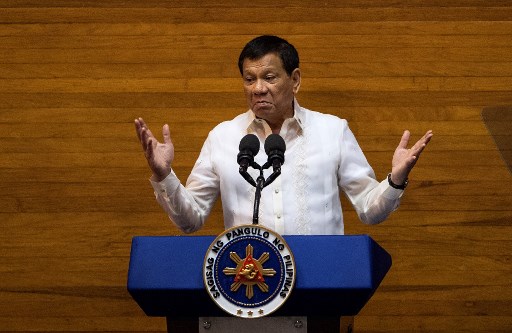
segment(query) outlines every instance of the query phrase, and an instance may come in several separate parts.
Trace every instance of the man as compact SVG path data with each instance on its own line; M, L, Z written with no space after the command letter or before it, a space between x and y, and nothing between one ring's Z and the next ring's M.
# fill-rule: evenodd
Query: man
M392 159L392 168L388 178L379 183L356 141L345 120L329 115L305 109L299 105L296 98L301 82L298 53L294 47L285 40L275 36L260 36L249 42L241 52L238 62L249 110L231 120L217 125L209 134L185 186L176 178L171 168L174 155L174 149L167 123L163 128L163 143L158 141L141 118L135 120L135 127L149 165L153 173L151 180L158 201L174 223L185 232L193 232L202 227L220 193L222 198L225 228L251 223L255 190L238 172L237 158L239 142L248 132L257 135L261 143L272 133L280 135L285 140L287 148L281 176L262 191L259 223L281 234L344 234L343 219L339 195L340 189L346 194L363 222L369 224L380 223L397 208L411 170L433 134L429 130L412 148L407 149L410 133L405 131ZM254 160L261 165L266 161L267 155L260 150ZM249 170L255 180L260 171Z

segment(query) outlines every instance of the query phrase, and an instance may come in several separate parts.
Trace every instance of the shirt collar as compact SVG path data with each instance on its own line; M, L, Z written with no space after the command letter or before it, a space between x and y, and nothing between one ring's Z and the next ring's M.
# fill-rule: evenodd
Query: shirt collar
M251 133L258 132L263 130L265 133L265 137L269 135L270 129L269 125L267 124L265 120L259 119L257 118L252 110L248 110L248 120L247 133ZM283 125L295 123L301 131L303 131L306 123L306 113L304 109L300 106L296 98L294 98L294 116L284 121Z

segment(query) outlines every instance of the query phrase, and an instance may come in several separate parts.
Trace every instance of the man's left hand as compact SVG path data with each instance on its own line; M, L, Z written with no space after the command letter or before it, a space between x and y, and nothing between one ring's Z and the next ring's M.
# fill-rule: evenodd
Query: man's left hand
M429 142L433 135L432 130L427 131L425 135L419 140L409 149L407 147L410 137L410 131L405 130L400 142L393 155L392 164L391 181L395 184L404 184L410 172L416 163L420 155Z

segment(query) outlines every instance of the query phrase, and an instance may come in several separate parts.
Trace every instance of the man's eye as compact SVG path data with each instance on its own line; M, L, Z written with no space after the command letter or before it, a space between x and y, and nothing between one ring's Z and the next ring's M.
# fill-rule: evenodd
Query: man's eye
M244 80L245 82L250 83L254 81L254 78L252 77L245 77Z
M267 77L266 75L266 80L268 81L272 81L276 79L276 77L272 75L268 75Z

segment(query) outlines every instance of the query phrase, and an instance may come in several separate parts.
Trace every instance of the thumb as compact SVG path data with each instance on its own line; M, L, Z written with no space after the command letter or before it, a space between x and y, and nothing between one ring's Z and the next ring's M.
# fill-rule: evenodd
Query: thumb
M165 124L162 129L162 132L165 145L166 144L172 144L172 140L171 139L169 125L167 124Z

